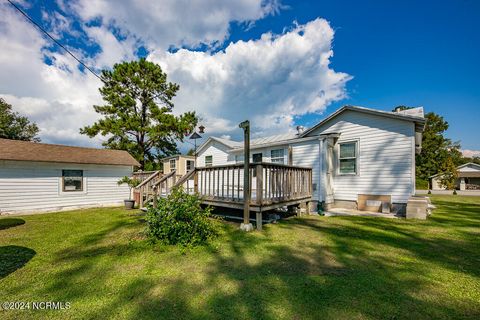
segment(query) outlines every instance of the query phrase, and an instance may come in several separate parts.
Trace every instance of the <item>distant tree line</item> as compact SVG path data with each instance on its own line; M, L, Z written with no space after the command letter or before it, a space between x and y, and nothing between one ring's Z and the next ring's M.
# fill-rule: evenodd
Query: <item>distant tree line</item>
M456 167L469 162L473 162L480 163L480 158L470 158L464 157L461 151L461 147L459 142L455 142L445 137L445 133L449 126L448 122L440 115L433 112L425 113L426 124L422 139L422 149L420 154L416 155L416 172L417 184L424 186L428 186L428 181L430 177L438 173L442 173L442 178L440 182L443 186L449 189L454 189L457 176L457 172ZM394 109L403 110L413 108L405 106L400 106Z

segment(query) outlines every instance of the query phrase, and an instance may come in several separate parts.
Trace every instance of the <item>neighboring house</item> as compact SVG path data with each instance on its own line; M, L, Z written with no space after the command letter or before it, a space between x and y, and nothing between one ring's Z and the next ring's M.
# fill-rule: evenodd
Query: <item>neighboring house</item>
M0 214L7 213L50 211L55 211L74 208L115 205L121 205L124 199L129 198L129 189L127 185L118 186L117 181L124 176L131 176L133 169L140 164L126 151L77 147L29 142L4 139L0 139Z
M169 173L175 170L177 175L184 175L195 168L195 157L187 155L176 155L161 159L163 166L163 173Z
M455 188L458 190L480 190L480 165L473 163L467 163L457 167L457 172L458 178L456 179ZM441 172L431 177L430 176L431 190L445 190L446 188L442 186L441 182L442 176Z
M251 140L251 162L272 162L313 168L313 186L314 200L325 203L327 208L334 206L356 208L359 195L373 195L371 202L378 196L386 196L394 204L400 204L403 208L411 196L415 194L415 153L419 152L425 121L422 108L395 112L388 112L352 106L344 106L305 132L299 127L297 132ZM215 137L210 137L198 150L197 167L222 165L243 162L243 143Z

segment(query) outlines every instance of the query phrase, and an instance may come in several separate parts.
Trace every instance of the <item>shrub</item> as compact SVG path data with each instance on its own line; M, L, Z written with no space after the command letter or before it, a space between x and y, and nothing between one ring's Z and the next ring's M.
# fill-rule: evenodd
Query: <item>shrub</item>
M185 192L180 188L176 188L165 198L160 198L156 207L150 206L146 214L147 228L147 234L150 240L154 242L159 241L165 244L178 244L184 246L195 246L204 243L217 236L218 232L216 223L209 218L211 215L211 208L202 209L200 198L196 195L191 195Z
M428 180L424 180L422 179L417 177L416 180L416 189L422 190L426 190L429 189L429 182Z

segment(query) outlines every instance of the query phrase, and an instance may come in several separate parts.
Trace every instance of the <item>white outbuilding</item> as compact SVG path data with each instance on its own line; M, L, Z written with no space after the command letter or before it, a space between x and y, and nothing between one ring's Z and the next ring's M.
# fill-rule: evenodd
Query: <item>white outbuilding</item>
M0 214L31 213L89 207L121 205L124 199L129 199L129 188L125 185L118 185L117 181L124 176L131 176L134 168L140 164L126 151L105 149L99 149L19 141L6 139L0 139Z

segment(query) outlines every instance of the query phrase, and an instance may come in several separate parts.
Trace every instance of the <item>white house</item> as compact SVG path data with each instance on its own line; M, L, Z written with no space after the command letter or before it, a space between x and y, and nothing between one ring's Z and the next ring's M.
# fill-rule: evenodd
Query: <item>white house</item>
M393 112L388 112L352 106L344 106L305 132L299 128L298 132L256 139L251 140L251 162L272 162L312 168L314 200L325 203L326 207L356 207L360 195L366 195L368 201L373 201L380 196L388 196L392 205L399 204L402 208L411 196L415 194L415 153L419 151L425 122L423 115L423 108ZM243 142L228 140L211 136L198 150L197 167L231 164L243 162Z
M467 163L457 167L457 174L458 176L455 184L455 188L462 191L467 190L480 190L480 165L475 163ZM445 190L446 188L441 184L442 174L440 173L430 177L432 190Z
M124 199L129 199L129 188L125 185L118 186L117 181L124 176L131 176L134 167L140 164L126 151L77 147L0 139L0 214L31 212L52 211L85 207L121 205Z

